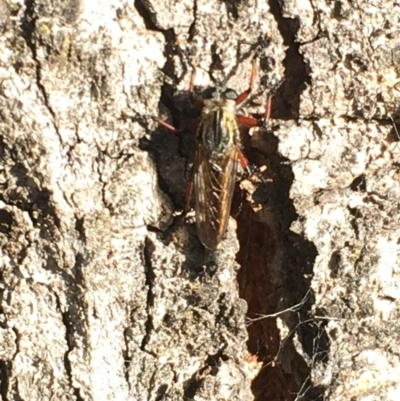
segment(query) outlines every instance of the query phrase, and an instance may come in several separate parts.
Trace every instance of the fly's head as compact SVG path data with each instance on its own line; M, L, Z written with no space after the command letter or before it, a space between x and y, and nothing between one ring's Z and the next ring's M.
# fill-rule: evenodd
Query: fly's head
M206 114L216 110L222 108L231 113L234 114L235 112L236 101L238 97L238 95L236 91L232 89L224 87L210 87L202 92L202 97L204 104L203 114Z

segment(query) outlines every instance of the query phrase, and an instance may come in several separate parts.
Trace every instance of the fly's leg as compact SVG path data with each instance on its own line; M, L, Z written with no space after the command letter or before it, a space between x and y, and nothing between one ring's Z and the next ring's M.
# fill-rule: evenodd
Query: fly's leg
M239 162L242 168L246 173L248 177L252 176L255 172L259 173L263 172L257 166L251 165L249 163L246 157L241 150L240 152L239 150L238 156ZM265 184L266 182L261 175L260 179L261 179Z
M171 131L176 133L180 131L179 130L173 126L160 119L157 119L158 124L163 127Z
M239 150L238 154L239 162L242 168L249 176L251 175L251 171L249 163L247 159L243 153L243 152Z
M180 131L172 125L164 121L155 116L149 115L128 115L126 111L122 111L121 114L121 119L125 120L129 118L130 119L142 125L143 125L147 124L149 120L157 122L159 125L165 128L170 131L177 133Z
M192 67L192 72L190 78L188 92L189 98L192 103L201 109L204 105L204 103L202 99L196 98L194 96L194 85L196 73L195 67L192 60L192 54L191 49L188 49L183 46L181 48L181 44L179 40L178 39L177 43L181 52L181 54L186 61L189 66Z
M248 89L243 92L238 96L236 100L236 104L237 106L244 102L247 99L251 92L254 85L256 74L256 69L255 62L252 63L252 68L251 72L249 85Z
M186 202L185 206L184 213L188 213L190 210L191 196L193 188L193 167L190 175L191 175L189 180L187 184L186 193Z
M143 124L148 120L152 120L157 122L161 126L172 132L178 133L180 131L176 127L162 120L157 117L149 115L140 115L130 116L124 109L121 113L121 119L125 119L129 118L137 121ZM202 99L194 97L194 84L196 73L194 68L193 68L190 79L188 91L189 98L194 105L200 108L204 108L204 102ZM191 124L191 129L196 130L200 121L196 120Z
M250 116L238 115L236 117L239 124L250 128L255 127L265 127L268 121L270 120L271 116L271 110L272 100L271 96L268 96L268 97L263 118L259 119Z
M194 68L193 70L190 79L188 92L189 98L194 105L200 108L204 107L204 102L202 99L196 98L194 96L194 82L196 73ZM162 120L158 119L157 120L157 121L160 125L169 130L176 133L180 131L178 129ZM200 121L196 120L191 124L191 129L196 130Z
M190 210L190 206L191 196L193 188L193 165L190 170L190 174L189 179L187 185L185 197L185 205L184 214L187 214ZM180 131L171 125L161 120L158 120L159 125L160 125L169 130L173 132L178 132ZM196 125L197 124L199 122L195 121Z
M256 127L266 127L269 120L271 116L271 111L272 99L270 95L268 97L263 118L259 119L250 116L238 115L236 117L238 124L249 127L249 128ZM249 163L247 159L241 151L239 151L239 161L243 169L249 177L256 171L261 172L259 168L255 168L249 165ZM265 183L264 177L260 176L261 180Z
M263 119L259 120L251 117L238 115L237 117L239 124L244 125L248 127L265 127L266 123L271 117L271 112L272 98L276 92L276 91L281 85L284 80L283 78L270 92L268 96L264 114ZM252 67L250 76L250 80L248 89L243 92L237 97L236 102L235 101L237 107L246 100L250 94L254 85L255 80L256 76L256 66L253 60Z
M193 70L190 79L188 93L190 99L194 105L201 108L205 105L202 99L198 99L194 97L194 82L196 73L194 68ZM190 172L190 176L188 182L186 190L185 200L185 207L184 212L185 214L190 210L191 196L193 189L193 166ZM179 132L178 129L162 120L158 119L158 123L163 127L175 133ZM192 130L196 131L201 120L197 119L192 122L190 127Z

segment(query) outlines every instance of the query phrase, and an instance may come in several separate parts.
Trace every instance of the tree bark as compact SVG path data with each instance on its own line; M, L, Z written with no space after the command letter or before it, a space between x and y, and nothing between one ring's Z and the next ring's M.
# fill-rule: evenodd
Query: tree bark
M0 400L96 400L264 400L395 401L399 400L399 256L400 210L398 108L400 7L386 2L302 2L145 0L93 3L88 0L15 2L0 0L0 188L0 295ZM258 69L252 96L242 112L263 116L268 93L273 97L272 117L265 128L243 130L243 150L251 163L261 167L261 172L239 182L236 189L231 221L220 251L213 260L199 241L193 221L183 213L187 180L196 145L193 123L200 114L187 97L192 68L196 68L195 90L226 83L239 92L247 89L253 61ZM156 119L165 119L178 130L171 133L159 127Z

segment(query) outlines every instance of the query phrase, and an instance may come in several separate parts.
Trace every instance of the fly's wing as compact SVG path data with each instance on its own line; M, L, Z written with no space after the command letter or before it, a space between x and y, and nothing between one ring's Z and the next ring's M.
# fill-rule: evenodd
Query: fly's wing
M196 151L194 180L195 196L196 220L198 234L201 241L205 247L211 250L216 250L226 230L229 218L238 165L238 145L233 145L222 155L217 160L212 160L207 156L203 145L201 143Z

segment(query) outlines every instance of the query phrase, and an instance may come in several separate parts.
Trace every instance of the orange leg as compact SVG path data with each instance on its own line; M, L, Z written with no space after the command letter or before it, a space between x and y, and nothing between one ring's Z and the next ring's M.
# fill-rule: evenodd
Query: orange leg
M193 70L191 75L188 92L190 100L191 100L193 104L200 108L204 107L204 100L200 99L194 97L194 84L195 74L196 76L195 70ZM173 132L178 132L178 129L177 129L171 125L161 120L157 120L160 125L169 130ZM194 130L196 130L200 122L196 120L191 126Z
M272 100L272 96L269 95L267 101L265 110L264 119L265 122L269 120L271 117Z
M257 119L253 117L241 115L236 116L238 124L243 125L249 127L261 127L265 126L266 122L271 118L271 109L272 101L271 96L268 96L268 97L265 109L264 117L261 119Z
M236 100L236 105L239 105L245 101L250 94L252 90L255 81L256 73L256 69L255 62L253 62L252 65L252 70L251 72L249 85L248 89L240 94Z
M249 163L247 159L243 153L239 150L238 155L239 161L243 170L245 170L250 177L251 174L251 170L249 166Z
M158 119L157 121L159 124L160 125L169 130L173 132L179 132L178 129L162 120Z
M259 120L255 118L248 116L241 115L237 115L236 117L237 121L240 125L243 125L249 127L257 127L262 125L262 120Z
M193 187L193 178L192 176L188 182L186 190L186 199L185 212L188 212L190 209L191 196Z

